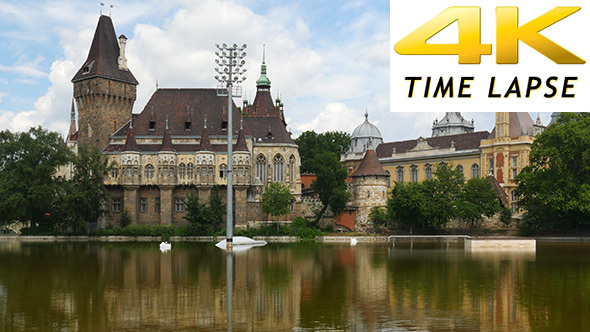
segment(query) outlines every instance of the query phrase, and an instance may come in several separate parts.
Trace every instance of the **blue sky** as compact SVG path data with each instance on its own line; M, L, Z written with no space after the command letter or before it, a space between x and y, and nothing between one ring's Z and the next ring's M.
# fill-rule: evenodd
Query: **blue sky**
M296 135L306 130L338 130L350 132L365 119L363 115L367 109L372 122L378 125L386 141L429 136L433 119L443 117L445 109L425 109L415 113L400 113L395 102L390 104L390 0L323 0L319 1L249 0L169 0L113 1L112 17L117 35L124 34L129 38L127 50L128 66L140 83L133 113L139 113L155 89L156 79L161 87L214 87L214 43L247 43L247 80L243 83L244 97L252 99L255 93L255 82L259 75L263 44L266 44L266 60L274 98L278 94L284 102L289 129ZM69 125L69 114L72 95L71 78L86 58L99 15L100 1L58 0L36 1L0 1L0 128L21 131L31 126L40 125L65 134ZM477 130L493 130L494 113L465 113L466 118L475 120ZM103 14L108 14L110 2L104 0ZM543 122L548 122L549 114L541 114Z

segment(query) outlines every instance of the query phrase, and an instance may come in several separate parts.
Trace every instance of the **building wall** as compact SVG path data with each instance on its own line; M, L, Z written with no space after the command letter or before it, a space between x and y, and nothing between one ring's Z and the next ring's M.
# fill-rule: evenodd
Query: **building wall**
M388 177L384 176L361 176L352 178L351 189L353 197L353 203L356 208L355 225L355 231L367 231L371 226L369 219L369 215L372 208L378 206L385 206L387 201Z
M411 171L414 167L417 171L417 181L420 182L427 179L427 173L426 171L427 165L430 165L433 173L434 173L435 166L443 162L454 165L452 167L457 167L461 166L466 180L473 178L473 173L472 168L475 164L479 169L479 176L483 176L481 165L481 160L479 151L464 155L454 155L450 154L445 156L429 156L427 155L414 158L394 160L380 160L383 168L390 173L391 179L390 177L391 184L398 180L398 169L403 170L403 182L412 182Z

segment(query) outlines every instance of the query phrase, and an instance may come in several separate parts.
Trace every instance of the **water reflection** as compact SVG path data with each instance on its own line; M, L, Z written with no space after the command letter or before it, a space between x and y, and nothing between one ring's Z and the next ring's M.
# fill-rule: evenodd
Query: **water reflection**
M156 244L32 243L0 242L0 331L319 331L521 331L590 330L590 317L584 314L590 310L590 247L586 245L539 245L536 254L497 254L465 252L459 245L416 244L412 246L366 245L272 244L241 253L227 254L210 244L175 244L172 251L162 254Z

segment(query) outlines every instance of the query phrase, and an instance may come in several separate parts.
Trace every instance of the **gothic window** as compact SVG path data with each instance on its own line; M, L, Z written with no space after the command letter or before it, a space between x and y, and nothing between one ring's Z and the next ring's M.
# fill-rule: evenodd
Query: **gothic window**
M279 154L277 154L273 159L273 181L277 181L282 182L284 178L283 176L284 166L284 158Z
M512 163L513 165L511 166L516 168L518 165L517 160L518 162L518 158L517 156L513 156L512 159Z
M518 169L517 168L513 168L512 171L512 179L516 179L518 173Z
M289 176L290 182L294 182L295 180L295 162L296 164L295 156L293 155L291 155L289 159Z
M119 169L118 169L115 164L115 166L111 171L111 177L114 178L118 178Z
M414 182L418 182L418 171L417 166L413 165L411 167L411 181Z
M191 163L190 162L187 166L187 178L189 179L193 179L194 167L195 166Z
M143 213L147 212L147 198L140 198L140 211Z
M462 165L458 165L456 168L460 173L461 174L463 175L464 174L464 170Z
M178 167L178 174L180 179L184 179L186 175L186 165L184 163L180 163Z
M428 180L432 180L433 178L433 172L432 165L428 164L426 164L425 167L425 179Z
M471 168L472 174L472 178L478 178L480 175L480 168L478 164L473 164Z
M149 164L145 166L145 175L146 179L152 179L154 176L154 166L150 164Z
M125 172L127 176L132 176L133 172L133 167L128 166L128 167L125 168L126 172Z
M222 178L227 178L227 172L228 168L226 164L221 164L219 168L219 177Z
M516 191L513 190L511 193L511 201L514 202L518 201L518 194L517 196Z
M121 211L122 201L121 197L113 197L112 200L112 212L116 213L120 213Z
M258 177L261 181L265 182L266 180L266 158L263 154L259 154L256 159L256 177Z
M402 183L404 182L404 171L403 167L399 166L397 169L397 182Z
M493 176L494 174L494 158L490 158L489 161L489 175Z
M185 204L183 199L178 197L176 198L175 199L175 212L180 213L184 212L185 210Z

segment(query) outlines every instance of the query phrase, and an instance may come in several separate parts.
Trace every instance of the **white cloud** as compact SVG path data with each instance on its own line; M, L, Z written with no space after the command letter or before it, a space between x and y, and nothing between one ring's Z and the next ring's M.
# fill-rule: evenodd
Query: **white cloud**
M327 105L326 104L324 111L320 113L310 121L306 123L293 123L298 135L299 134L304 131L313 130L317 132L336 131L344 131L350 133L363 121L363 116L359 115L355 111L350 109L343 103L332 103Z

